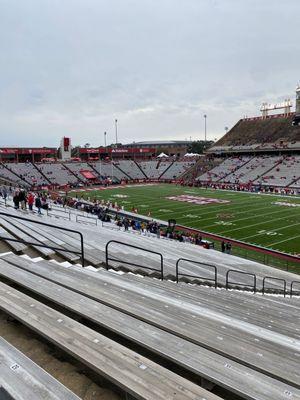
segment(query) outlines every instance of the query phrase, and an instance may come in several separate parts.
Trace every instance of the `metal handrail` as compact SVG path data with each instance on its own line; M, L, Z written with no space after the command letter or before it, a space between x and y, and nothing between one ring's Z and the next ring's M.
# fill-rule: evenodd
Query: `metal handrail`
M226 273L226 283L225 287L227 291L229 287L229 284L247 287L253 288L253 292L256 293L257 287L257 279L255 274L237 270L231 269L229 269ZM232 272L239 274L245 275L253 277L253 284L245 284L245 283L229 281L229 274Z
M293 293L293 288L294 284L300 284L300 281L292 281L290 287L290 297L292 297Z
M216 266L193 260L183 258L179 258L176 263L176 280L177 284L179 280L178 277L180 276L184 276L193 278L197 279L201 279L209 281L213 281L214 283L215 288L217 288L217 270ZM194 275L179 273L179 265L180 261L184 261L194 263L194 264L203 265L214 269L214 273L215 277L213 278L208 278L195 275Z
M96 222L95 225L98 225L98 218L94 218L82 215L76 215L76 222L82 222L84 221L80 221L79 218L84 218L95 221Z
M30 219L3 212L0 212L0 215L21 220L40 225L46 226L60 230L75 233L79 235L80 237L81 246L81 250L79 251L70 250L62 248L60 248L43 244L31 242L25 240L9 238L4 237L0 236L0 240L5 241L9 241L14 242L21 243L32 246L48 248L48 249L56 251L63 251L69 253L80 255L81 255L82 267L84 267L85 260L84 259L84 247L83 236L81 232L72 229L61 227L43 222Z
M262 293L264 296L265 292L265 281L268 279L283 282L283 290L281 289L273 288L274 291L274 289L278 291L283 291L283 294L285 298L286 296L286 280L281 278L272 277L268 276L267 276L263 278L263 282ZM268 289L270 289L269 287Z
M163 257L161 253L157 252L137 246L136 246L119 241L115 240L111 240L105 245L106 267L107 271L109 267L108 261L115 261L120 262L123 264L130 265L155 271L160 271L161 279L162 281L164 278L164 274ZM160 266L161 264L160 270L156 268L149 267L137 264L130 262L128 262L114 258L109 257L108 252L108 248L111 243L114 243L122 245L127 247L134 248L140 250L160 256Z
M56 210L47 209L46 212L47 210L47 216L54 216L59 218L68 219L70 222L71 220L71 213L70 211L66 211ZM64 214L67 214L68 216L67 218L67 216L55 214L54 210L55 211L60 212Z

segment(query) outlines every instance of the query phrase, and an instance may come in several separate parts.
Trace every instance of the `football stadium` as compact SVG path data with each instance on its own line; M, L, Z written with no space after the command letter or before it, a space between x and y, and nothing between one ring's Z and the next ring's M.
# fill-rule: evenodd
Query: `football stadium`
M105 1L12 1L0 1L1 40L0 143L0 400L300 400L300 126L299 41L290 20L300 13L296 0L284 2L172 1L117 0ZM259 110L257 106L267 96L275 103L263 102ZM199 114L203 122L203 133L199 126Z
M59 148L1 148L0 255L0 300L1 318L0 367L1 399L86 399L86 386L93 385L95 398L154 399L300 399L299 351L300 247L300 128L297 121L300 116L300 88L297 88L295 113L288 108L285 113L240 119L222 138L205 149L203 154L185 153L187 143L163 142L166 153L160 153L162 144L158 142L113 147L82 148L72 157L71 138L64 137Z

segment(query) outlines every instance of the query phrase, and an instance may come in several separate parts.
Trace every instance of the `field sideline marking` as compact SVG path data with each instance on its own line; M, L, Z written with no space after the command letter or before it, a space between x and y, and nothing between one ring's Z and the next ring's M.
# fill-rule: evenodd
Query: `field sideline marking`
M246 194L250 195L265 196L284 198L293 198L300 199L300 196L296 195L286 195L282 194L266 193L251 192L243 191L237 191L226 189L215 189L222 192L224 192L237 193L246 195ZM207 189L200 187L197 189L204 190L208 190L212 191L211 189Z

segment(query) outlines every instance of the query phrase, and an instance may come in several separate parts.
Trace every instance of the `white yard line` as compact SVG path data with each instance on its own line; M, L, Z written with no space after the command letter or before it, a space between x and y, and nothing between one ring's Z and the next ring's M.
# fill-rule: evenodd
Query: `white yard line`
M250 212L255 213L256 210L260 211L265 209L269 209L270 207L270 205L267 205L269 206L256 208L249 210L248 208L247 211L240 211L236 212L233 210L232 214L234 214L234 216L238 214L245 214ZM205 218L201 218L201 222L207 221L208 220L215 219L218 217L216 216L212 216L214 217ZM191 220L191 218L182 218L185 220ZM237 220L235 220L230 220L230 222L233 222ZM224 210L224 214L226 214L226 210ZM236 209L240 209L242 208L238 208ZM212 226L214 225L210 225L208 226ZM253 214L252 217L253 219ZM251 204L253 204L252 202ZM207 214L209 214L208 212Z
M298 238L300 238L300 234L298 235L297 235L293 237L288 238L280 241L269 244L268 247L276 245L282 243ZM299 253L300 251L300 245L299 247Z
M292 225L288 225L280 228L276 228L272 230L268 230L268 232L276 232L278 231L287 229L294 226L300 225L300 222ZM239 239L242 241L246 240L247 239L259 236L266 235L265 233L257 233L257 234L241 238Z
M275 211L269 213L259 214L255 214L250 217L231 220L230 222L234 223L238 221L244 221L250 219L257 218L265 216L267 216L283 212L282 208L281 210ZM249 225L242 227L228 230L220 232L223 233L230 232L235 230L244 229L249 227L258 225L264 223L266 223L266 221L264 221L257 224ZM284 219L291 215L291 214L285 216L281 218L271 219L273 220L269 222L271 222L279 220ZM202 229L207 229L205 228L216 226L214 223L213 225L211 225L203 226ZM291 211L289 210L283 210L286 211Z
M172 206L172 212L178 212L176 211L178 208L180 212L181 211L182 205L186 205L185 207L185 211L190 209L195 211L195 213L201 211L201 213L205 214L206 215L218 212L235 212L229 207L234 207L239 206L238 209L244 208L245 207L249 205L258 204L256 205L262 204L266 204L262 202L255 202L251 201L234 203L226 203L221 205L219 204L214 206L212 205L198 205L199 208L194 208L198 206L196 204L190 205L189 204L191 203L185 202L177 202L180 203L176 208L176 201L174 201L174 206ZM152 203L153 206L157 205L161 203L161 201L157 201L153 202L148 201L148 203Z

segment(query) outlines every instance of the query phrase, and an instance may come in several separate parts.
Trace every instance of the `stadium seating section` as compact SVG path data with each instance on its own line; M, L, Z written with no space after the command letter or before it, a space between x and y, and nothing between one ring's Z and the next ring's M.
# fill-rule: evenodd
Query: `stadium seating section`
M263 276L279 278L273 283L279 290L282 286L280 279L284 279L288 286L298 277L294 274L188 243L181 243L131 231L126 232L109 223L97 225L86 219L83 211L51 205L53 215L38 215L24 211L17 211L0 204L0 211L9 212L11 216L0 215L1 236L19 238L32 244L10 242L11 252L0 254L0 309L32 330L40 337L107 379L120 389L142 400L184 399L222 400L219 396L207 391L217 385L244 398L265 400L290 398L299 399L299 337L298 332L299 299L270 296L223 289L228 269L256 274L258 291L262 289ZM20 399L26 387L27 397L36 400L46 395L50 399L77 399L77 397L4 340L0 340L0 388ZM204 265L187 262L179 270L188 276L202 276L206 282L215 275L206 264L218 266L218 288L174 282L175 265L178 258L201 261ZM174 281L151 279L160 264L156 254L148 253L149 249L161 253L164 260L164 277ZM82 268L79 255L71 253L81 248L79 236L74 230L82 232L84 239L86 267ZM115 260L109 261L110 269L105 270L105 246L111 240L122 241L125 245L113 243L110 247L110 254ZM197 378L201 385L190 379L190 374L179 375L182 368ZM41 226L33 221L50 223L55 227ZM32 219L28 221L13 219L12 215ZM35 257L27 255L29 246L33 252L38 252ZM56 247L51 249L34 245L39 244ZM62 231L58 227L72 229L73 231ZM244 282L251 285L251 275ZM27 373L14 373L19 368ZM137 248L127 248L128 243ZM138 264L150 268L144 270ZM175 368L169 368L170 360Z
M0 164L0 178L5 181L27 187L32 186L59 185L58 186L70 185L74 186L79 185L85 185L96 181L98 183L108 178L117 183L123 180L159 180L170 180L177 179L195 164L195 160L181 161L146 161L138 162L131 160L119 160L121 161L107 162L68 162L64 163L60 162L54 163L4 163ZM86 172L92 174L87 177Z
M258 117L242 119L225 135L210 148L205 156L195 159L169 160L171 159L141 161L131 160L78 162L26 163L0 163L0 179L5 182L27 187L33 186L38 187L49 185L64 186L86 186L94 183L98 184L106 182L119 183L123 181L171 181L175 180L186 183L202 182L212 184L217 183L300 189L300 127L292 125L293 115L287 116L278 115L265 118Z
M300 148L300 126L292 126L293 115L287 117L279 115L280 116L270 116L264 119L260 117L242 119L225 135L211 148L211 151L230 150L234 151L259 149L272 150L283 148L288 149L293 149Z
M265 155L252 157L246 156L235 156L227 158L220 164L206 173L200 175L197 180L201 182L211 183L242 184L251 184L260 186L300 188L300 155L286 156L277 156Z

